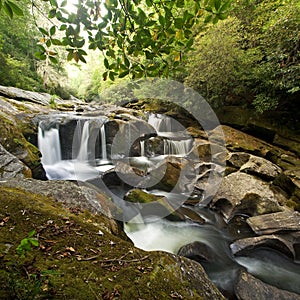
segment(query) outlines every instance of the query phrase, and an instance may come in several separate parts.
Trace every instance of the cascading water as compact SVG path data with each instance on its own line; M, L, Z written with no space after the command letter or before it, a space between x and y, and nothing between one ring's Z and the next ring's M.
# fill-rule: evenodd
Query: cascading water
M164 155L179 155L184 156L188 154L192 147L192 141L191 139L181 140L174 140L164 139Z
M101 127L100 131L101 137L102 153L102 160L104 161L108 161L107 156L107 149L106 138L105 127L104 123Z
M79 145L79 151L77 156L77 160L80 161L88 161L89 157L88 149L89 131L89 121L87 120L88 121L84 121L83 126L81 131L81 137ZM78 126L81 127L81 120L78 120Z
M61 138L64 138L60 134L61 122L59 118L57 120L53 120L49 123L53 126L49 128L48 123L43 121L40 123L38 131L38 142L39 148L42 154L42 162L48 179L59 179L78 180L85 181L97 177L102 172L112 167L109 163L107 155L107 150L105 129L104 120L98 119L93 120L85 119L75 119L76 124L71 141L72 150L71 148L72 155L63 155L69 159L62 159ZM101 156L100 165L95 163L96 159L95 146L96 136L91 136L91 130L94 129L94 135L99 135L101 142ZM90 140L93 140L94 144L90 145ZM105 167L101 165L105 163Z
M233 295L233 283L240 269L246 268L248 272L273 285L299 293L300 272L298 266L292 263L280 254L269 251L254 251L252 256L247 256L234 257L230 250L230 244L237 238L244 238L230 235L221 217L207 209L194 206L193 210L199 214L206 222L201 225L191 221L185 222L173 222L165 220L146 220L144 224L140 215L139 224L135 224L133 219L131 223L125 224L125 231L137 247L147 250L163 250L176 254L180 247L195 241L200 241L212 250L210 254L214 256L211 262L201 262L212 280L222 289ZM76 119L78 130L74 136L75 140L75 150L75 158L62 161L60 129L60 122L51 122L51 126L41 123L39 127L38 140L40 150L42 154L42 162L47 173L48 179L56 179L89 180L97 177L101 171L103 166L88 164L92 156L91 152L96 149L90 149L92 129L100 136L93 141L98 141L101 146L97 159L104 164L108 162L106 128L102 121L97 123L89 120ZM185 156L192 150L193 140L189 138L180 139L183 129L169 118L157 115L150 115L149 122L156 130L159 138L163 141L163 154ZM141 160L136 163L146 164L150 160L146 157L147 149L147 140L140 140ZM166 196L172 203L172 194L160 191L156 192L150 189L149 193ZM124 135L125 142L131 140L130 131ZM125 191L118 185L120 197L123 198ZM113 165L108 165L109 169Z
M61 161L61 151L59 133L59 128L54 127L46 130L39 126L38 131L38 146L42 154L43 154L41 160L44 166L45 165L51 165Z

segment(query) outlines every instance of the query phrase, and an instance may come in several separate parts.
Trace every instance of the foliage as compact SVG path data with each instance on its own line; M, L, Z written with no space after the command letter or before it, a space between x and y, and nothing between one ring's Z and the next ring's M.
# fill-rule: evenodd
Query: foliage
M266 110L275 109L278 105L285 106L291 103L300 89L299 65L300 59L300 3L294 0L282 1L261 0L263 1L242 0L235 2L230 18L214 27L208 27L206 31L198 33L195 45L195 51L190 54L186 68L185 82L195 88L213 104L217 106L225 104L247 104L252 103L258 111L262 112Z
M37 231L33 230L29 232L27 237L23 239L22 239L20 243L16 249L17 254L21 257L24 257L26 253L32 249L32 246L37 247L39 246L39 243L37 238L34 238L34 236L36 232Z
M48 16L53 22L53 26L48 29L38 27L43 36L43 43L39 45L38 57L45 60L49 58L53 63L56 59L48 47L60 45L65 46L68 54L66 59L85 62L87 53L84 49L88 43L89 49L99 49L103 54L103 63L107 70L103 75L104 80L108 79L113 80L117 77L122 78L130 74L132 78L139 78L143 76L168 76L170 72L178 67L183 56L193 47L193 27L202 20L215 23L219 20L226 18L230 5L230 0L205 0L201 1L183 0L170 1L148 0L108 0L104 1L80 0L76 7L76 12L66 10L67 0L59 3L55 0L46 0L51 6ZM87 32L88 38L85 38L83 32ZM60 25L56 24L55 20L59 21ZM60 34L65 34L61 39Z

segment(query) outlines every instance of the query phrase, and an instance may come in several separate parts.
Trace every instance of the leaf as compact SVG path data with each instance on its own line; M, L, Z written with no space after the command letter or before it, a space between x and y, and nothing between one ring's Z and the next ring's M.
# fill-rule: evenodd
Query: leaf
M146 4L148 7L152 7L152 3L151 0L146 0Z
M13 13L12 9L7 2L4 2L3 5L4 12L12 19L13 17Z
M127 70L125 71L121 73L120 73L118 77L121 78L123 78L129 74L129 70Z
M33 230L28 233L28 237L30 238L34 236L36 232L37 231Z
M50 35L54 35L56 31L56 26L53 26L51 27L49 33L50 31Z
M55 17L56 15L56 9L51 9L48 14L48 16L50 19Z
M30 238L29 240L32 245L36 247L40 246L39 245L39 243L37 239L35 238Z
M230 8L231 4L231 0L226 1L224 4L223 4L219 10L220 13L224 13Z
M221 5L221 0L215 0L215 7L216 11L219 11L219 9Z
M58 64L58 60L54 57L53 56L49 56L50 61L54 64Z
M53 6L58 7L57 1L55 0L50 0L50 4Z
M65 7L67 4L67 0L66 0L62 1L62 3L60 5L60 7Z
M7 1L7 2L10 6L14 14L16 14L18 16L23 16L24 14L23 15L23 10L18 6L14 3L10 1Z
M106 69L109 69L109 63L107 58L104 58L104 65Z
M109 77L111 81L114 81L115 79L115 75L114 74L116 73L113 72L109 72Z
M83 63L87 63L83 55L79 53L78 56L79 60L83 62Z
M57 39L51 39L52 44L58 46L62 45L61 41Z
M73 59L74 55L74 54L73 50L69 52L67 56L67 61L71 61Z
M163 27L165 24L165 18L161 15L159 15L159 22Z
M44 35L48 36L49 35L47 31L43 28L42 27L38 27L38 30Z

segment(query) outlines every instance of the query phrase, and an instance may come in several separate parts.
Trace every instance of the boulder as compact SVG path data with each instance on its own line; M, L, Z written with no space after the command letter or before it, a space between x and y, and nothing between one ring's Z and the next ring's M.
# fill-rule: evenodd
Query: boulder
M233 167L237 169L239 169L248 162L249 158L250 158L250 154L243 152L232 152L234 153L229 153L227 157L226 161L228 165Z
M245 272L241 272L238 278L234 288L237 299L242 300L251 300L256 299L263 300L267 299L278 300L300 300L300 295L284 290L279 289L271 285L267 284L251 275Z
M292 235L293 234L264 235L257 237L253 237L241 239L236 241L230 245L231 250L234 255L239 255L243 256L248 255L251 251L261 247L266 248L266 247L274 249L292 258L292 259L296 259L296 255L294 245L300 243L300 231Z
M300 212L287 210L286 211L274 213L266 214L264 215L251 217L247 219L247 222L252 229L255 233L261 235L270 234L289 231L300 231Z
M224 177L221 186L212 200L211 205L212 208L219 209L227 220L229 220L236 214L257 215L281 211L282 209L279 204L284 196L273 192L269 184L248 174L241 172L235 172Z
M30 169L23 163L17 158L4 149L4 148L0 143L0 179L9 178L28 178L32 177L32 174Z
M281 173L281 169L276 165L266 159L259 157L251 155L249 159L246 163L241 166L240 171L245 173L254 175L263 179L267 181L271 181L272 180Z
M92 214L88 211L83 212L75 206L85 203L90 207L91 200L98 202L98 195L83 188L82 192L71 182L44 182L29 180L9 180L0 183L0 224L1 228L0 245L0 299L7 299L14 298L25 299L29 294L39 298L78 299L86 300L91 299L136 299L140 296L144 299L199 299L220 300L224 298L207 276L201 265L190 260L163 252L145 252L134 247L120 228L116 229L117 223L108 217L101 214ZM25 258L16 255L16 249L33 229L34 238L38 239L39 247L31 246L31 250L25 252ZM64 209L58 201L69 202L69 210Z
M200 263L203 262L211 262L216 259L216 255L214 254L214 250L209 246L199 241L196 241L189 244L183 246L178 250L177 255L186 257L187 258L194 260Z

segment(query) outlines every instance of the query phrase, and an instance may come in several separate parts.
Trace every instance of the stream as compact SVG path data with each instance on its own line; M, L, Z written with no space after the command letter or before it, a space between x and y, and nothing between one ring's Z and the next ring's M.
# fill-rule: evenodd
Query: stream
M125 232L137 247L148 251L159 250L177 254L181 247L197 241L209 249L209 257L196 259L201 263L210 278L228 298L234 299L234 283L240 270L246 269L249 273L271 285L300 294L300 270L299 265L279 252L266 248L262 248L252 251L250 255L236 257L231 253L230 244L237 239L252 236L253 233L247 225L243 214L227 224L219 214L207 208L196 205L192 206L183 204L183 206L191 209L206 222L201 224L188 219L184 221L172 221L153 216L143 217L137 213L132 214L131 220L124 223ZM75 180L91 182L109 172L115 167L116 162L128 161L128 157L121 155L117 157L111 154L106 123L108 118L86 118L75 116L68 116L74 124L75 130L67 136L61 131L66 122L66 117L55 116L48 120L40 121L38 136L38 143L42 156L42 162L48 178L52 180ZM146 170L152 166L159 163L169 156L186 157L193 147L193 139L185 133L180 124L160 115L150 114L148 121L162 141L161 153L157 153L147 145L147 139L139 140L139 156L129 157L134 165ZM112 195L117 195L118 199L122 198L130 188L126 185L109 186ZM147 193L164 196L170 201L177 195L154 188L146 188ZM71 143L69 147L63 144Z

